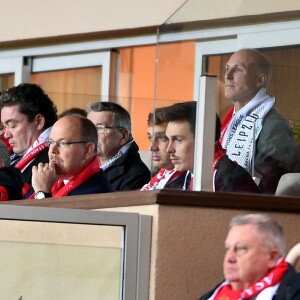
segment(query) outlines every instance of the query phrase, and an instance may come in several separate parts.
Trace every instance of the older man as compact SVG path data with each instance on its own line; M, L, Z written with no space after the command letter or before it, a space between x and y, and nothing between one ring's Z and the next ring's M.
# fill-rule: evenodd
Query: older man
M91 104L88 108L88 118L96 125L98 132L98 157L101 168L105 172L108 179L116 191L139 189L150 180L151 175L149 170L142 160L138 152L139 148L133 139L131 132L131 121L129 113L121 106L115 103L109 102L99 102Z
M225 80L225 97L234 104L222 121L222 129L220 141L228 156L231 160L236 162L248 171L257 181L262 192L274 194L279 180L282 175L293 170L296 160L296 148L292 130L289 123L272 107L276 99L267 93L267 86L271 78L271 65L267 57L262 53L254 49L243 49L236 52L231 56L226 65Z
M24 83L2 92L0 99L1 121L4 127L4 136L8 141L14 153L11 158L11 164L21 172L23 181L29 184L31 183L32 170L32 166L36 165L40 162L48 162L48 149L45 143L49 136L51 127L57 119L57 110L54 104L51 100L40 87L34 84Z
M200 300L228 299L233 300L243 299L270 300L293 300L300 299L300 274L295 272L294 268L286 262L284 258L285 252L285 243L281 226L273 219L266 215L260 214L235 216L230 222L229 229L225 242L225 253L223 265L223 271L225 280L212 291L201 297Z
M60 118L53 126L49 138L46 143L49 147L49 164L38 163L38 166L34 166L32 172L33 172L32 185L35 191L34 196L37 200L47 197L61 197L66 196L111 192L112 189L106 178L104 172L100 169L97 157L97 131L93 123L84 117L73 115Z

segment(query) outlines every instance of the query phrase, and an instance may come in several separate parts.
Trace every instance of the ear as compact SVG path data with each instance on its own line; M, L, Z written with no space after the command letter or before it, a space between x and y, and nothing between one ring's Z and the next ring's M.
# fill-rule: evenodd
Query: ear
M277 262L280 257L280 255L278 249L272 249L274 250L270 250L269 255L269 268L271 268L275 267Z
M45 117L43 116L44 115L38 114L35 116L35 120L34 121L37 126L38 131L39 130L43 130L44 129L45 121Z
M84 159L87 159L91 157L92 156L95 149L95 145L94 144L90 142L91 143L89 143L86 145L86 149L84 155Z
M0 168L4 167L4 163L2 162L0 162Z
M267 82L267 75L262 73L259 73L257 76L257 87L262 88L260 87L265 87Z
M121 129L120 132L121 136L120 145L122 146L126 144L128 140L129 134L127 129Z

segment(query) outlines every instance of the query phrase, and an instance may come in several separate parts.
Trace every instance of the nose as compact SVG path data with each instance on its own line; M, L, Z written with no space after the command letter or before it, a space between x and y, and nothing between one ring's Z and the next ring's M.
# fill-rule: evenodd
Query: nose
M232 79L233 77L233 68L229 68L227 69L226 70L225 75L225 79Z
M168 153L174 153L175 151L175 149L174 149L172 141L169 141L169 143L166 150Z
M224 260L228 262L235 262L236 260L236 255L234 249L230 248L229 247L226 251L225 255Z
M53 143L55 144L51 144L49 147L49 152L54 153L55 154L59 152L59 148L57 144L58 143Z
M10 131L8 126L4 126L3 130L4 134L4 138L8 139L8 138L12 137L11 131Z
M150 146L150 151L153 151L151 152L156 151L158 150L158 144L156 140L152 140Z

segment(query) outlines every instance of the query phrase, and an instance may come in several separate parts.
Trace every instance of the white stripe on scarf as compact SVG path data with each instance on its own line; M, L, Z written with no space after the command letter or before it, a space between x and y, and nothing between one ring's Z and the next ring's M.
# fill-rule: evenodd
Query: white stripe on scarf
M272 107L275 101L274 97L268 95L265 88L261 88L253 99L233 116L222 140L222 147L227 150L228 157L233 161L235 161L245 169L253 176L252 165L253 156L255 149L255 145L254 141L257 139L262 128L263 119Z

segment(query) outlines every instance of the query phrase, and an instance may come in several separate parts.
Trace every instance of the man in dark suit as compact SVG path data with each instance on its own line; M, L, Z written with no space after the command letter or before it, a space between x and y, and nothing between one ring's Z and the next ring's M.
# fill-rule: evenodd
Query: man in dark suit
M32 183L35 192L33 198L40 199L47 197L59 197L75 195L90 194L109 192L114 191L107 180L104 172L100 169L97 157L97 130L93 123L88 119L78 115L71 115L60 118L53 126L49 138L46 142L49 148L49 163L44 164L40 163L32 169L33 174Z
M131 132L131 120L128 111L118 104L110 102L98 102L91 104L88 108L88 118L94 123L97 128L98 134L98 147L97 154L101 168L106 174L109 181L116 191L132 190L139 189L150 180L151 176L150 171L141 159L138 146L133 139Z

